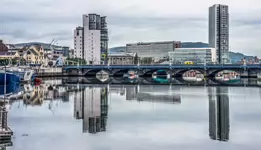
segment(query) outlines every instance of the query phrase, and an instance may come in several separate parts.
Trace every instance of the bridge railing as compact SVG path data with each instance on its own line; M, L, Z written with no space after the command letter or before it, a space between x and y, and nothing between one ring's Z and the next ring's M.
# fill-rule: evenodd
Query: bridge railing
M242 64L208 64L204 65L200 64L192 65L176 65L178 64L172 65L161 64L159 65L90 65L72 66L65 66L64 65L63 70L72 69L112 69L160 69L158 68L166 69L170 68L172 69L187 68L194 69L192 68L199 69L243 69L241 68L250 69L261 69L261 65L259 64L244 65Z

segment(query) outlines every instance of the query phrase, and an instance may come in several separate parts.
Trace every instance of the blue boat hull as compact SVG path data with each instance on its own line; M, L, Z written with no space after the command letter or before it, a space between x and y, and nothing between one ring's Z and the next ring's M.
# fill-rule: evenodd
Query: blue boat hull
M6 85L6 93L5 94L10 95L8 94L15 93L16 93L20 91L21 89L20 90L20 85L16 83L17 84L14 84ZM4 91L5 87L4 85L0 85L0 96L3 96L4 94L5 89Z
M20 80L19 76L16 75L12 73L7 72L6 75L6 85L15 84L20 82ZM0 73L0 85L4 85L5 83L5 73Z

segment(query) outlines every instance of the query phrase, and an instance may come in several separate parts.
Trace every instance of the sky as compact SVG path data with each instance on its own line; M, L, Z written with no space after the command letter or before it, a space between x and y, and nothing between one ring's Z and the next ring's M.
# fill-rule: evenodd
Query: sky
M58 45L68 46L73 47L73 30L78 26L82 26L82 14L96 13L103 16L107 16L107 20L109 32L109 47L123 46L128 43L139 42L162 41L167 41L175 40L185 42L208 42L208 8L214 4L225 4L229 6L230 22L230 43L231 51L240 52L251 55L261 56L259 50L261 46L261 17L259 13L261 12L261 1L259 0L227 0L199 0L195 1L189 0L176 1L172 0L133 0L129 1L125 0L35 0L31 1L25 0L0 0L0 38L4 39L5 43L36 42L45 42L49 43L56 37Z

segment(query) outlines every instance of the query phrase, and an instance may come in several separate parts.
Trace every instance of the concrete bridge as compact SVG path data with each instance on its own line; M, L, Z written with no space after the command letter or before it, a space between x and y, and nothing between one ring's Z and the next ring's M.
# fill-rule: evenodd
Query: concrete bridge
M261 71L261 65L257 64L249 65L237 65L233 64L219 65L211 65L207 64L209 65L96 65L74 66L69 66L63 67L63 75L74 76L94 76L99 72L103 70L109 74L109 76L123 76L123 74L128 72L129 71L135 71L137 75L141 76L142 77L147 76L147 77L151 76L154 72L161 70L163 70L168 74L174 77L180 77L184 73L187 71L193 70L198 71L205 75L207 77L214 77L217 73L221 71L228 70L234 71L240 74L241 77L257 77L257 76Z

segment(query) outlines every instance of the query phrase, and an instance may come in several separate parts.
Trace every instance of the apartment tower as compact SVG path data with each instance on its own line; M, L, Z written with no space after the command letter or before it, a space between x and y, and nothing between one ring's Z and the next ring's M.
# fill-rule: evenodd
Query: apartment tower
M217 52L217 63L223 64L228 63L229 63L229 13L228 6L226 5L215 4L209 8L209 46L213 48L216 48Z
M108 31L107 26L106 17L101 17L100 15L94 14L90 14L88 15L83 15L83 27L77 27L74 31L74 57L81 58L86 60L87 64L91 65L94 64L107 64L108 43Z

